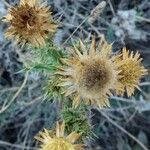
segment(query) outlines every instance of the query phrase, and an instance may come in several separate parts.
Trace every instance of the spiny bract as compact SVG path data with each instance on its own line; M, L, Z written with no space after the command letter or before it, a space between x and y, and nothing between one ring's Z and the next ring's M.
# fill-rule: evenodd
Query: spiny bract
M44 129L44 131L39 133L39 135L35 137L36 139L42 143L41 146L40 150L83 150L83 144L75 144L75 143L80 137L81 136L77 133L73 132L67 136L65 136L64 131L65 126L64 123L60 124L57 121L56 131L53 131Z
M122 71L119 73L120 77L119 81L121 86L120 90L116 90L116 93L120 95L123 95L126 90L128 96L131 96L134 92L135 88L139 88L138 86L140 78L144 75L147 74L147 71L141 63L142 59L141 57L140 59L140 54L137 52L134 56L133 51L130 54L129 51L125 48L124 47L122 53L117 56L116 55L115 61L117 65L118 63L119 69Z
M18 6L10 8L8 14L3 21L9 23L10 25L5 34L6 37L10 39L15 39L15 41L19 44L23 45L26 44L30 44L34 46L41 46L45 45L45 40L48 36L48 33L51 33L51 36L56 30L57 26L54 22L52 18L52 16L48 6L46 6L46 3L42 3L41 0L20 0L20 4Z
M80 39L80 46L78 49L75 45L73 49L73 56L67 59L61 59L64 64L64 66L56 73L62 75L63 77L62 82L57 86L64 86L66 90L65 91L65 96L72 95L74 95L73 106L77 107L80 103L82 100L87 104L97 105L97 106L101 107L105 106L109 106L109 101L107 96L112 94L110 90L117 88L118 86L119 88L117 80L119 71L117 69L113 61L110 57L111 55L112 45L107 43L105 40L101 40L98 46L96 46L96 42L94 38L93 39L90 48L88 48L84 45L82 41Z

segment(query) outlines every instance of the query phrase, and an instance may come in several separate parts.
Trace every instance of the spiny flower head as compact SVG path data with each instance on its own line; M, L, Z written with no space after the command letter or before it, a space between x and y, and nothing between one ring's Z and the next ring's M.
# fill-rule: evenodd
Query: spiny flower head
M86 103L89 104L98 105L99 107L108 106L109 102L107 96L111 94L110 90L117 88L118 84L117 86L118 71L115 65L111 59L110 57L112 48L112 45L107 43L105 40L101 40L98 46L96 46L96 42L94 38L93 39L90 48L88 48L83 44L81 40L80 41L80 45L78 49L75 45L74 48L72 57L65 59L62 60L65 65L61 68L60 67L60 71L56 72L64 77L62 81L63 82L59 84L59 86L63 86L66 88L65 93L66 96L70 95L74 95L73 106L78 106L82 100Z
M147 71L141 63L142 59L141 57L140 59L140 54L137 52L134 56L133 51L130 54L129 51L125 48L123 48L122 54L118 55L115 60L118 65L119 65L119 69L122 71L119 73L120 77L119 81L121 86L120 90L117 90L116 93L120 95L123 95L126 90L128 96L131 96L134 92L135 88L139 88L138 86L140 79L143 75L147 74Z
M67 136L65 136L64 131L65 126L64 123L60 124L57 121L56 130L57 131L48 130L44 129L44 131L39 133L39 135L35 137L36 139L42 143L41 146L40 150L82 150L83 144L75 144L75 143L80 137L80 135L74 132L71 133Z
M15 40L17 43L22 45L27 44L31 44L34 46L41 46L45 45L45 40L47 37L49 32L52 35L56 30L57 26L54 22L52 18L52 16L48 6L46 6L46 3L42 3L41 0L20 0L20 4L18 6L10 8L10 9L7 16L5 16L4 22L6 22L10 24L10 26L7 30L5 34L6 37L10 39L15 39Z

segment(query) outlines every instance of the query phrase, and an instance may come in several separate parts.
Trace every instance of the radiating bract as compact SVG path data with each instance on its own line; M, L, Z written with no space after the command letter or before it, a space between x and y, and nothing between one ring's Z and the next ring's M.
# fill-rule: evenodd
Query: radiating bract
M15 7L10 8L7 17L6 15L4 21L8 23L10 25L5 34L6 37L10 39L15 39L15 41L19 44L23 45L26 44L30 44L34 46L41 46L45 45L45 40L48 36L49 32L51 37L56 31L57 26L54 22L52 18L52 16L48 6L46 6L46 3L43 3L39 0L21 0L19 5Z

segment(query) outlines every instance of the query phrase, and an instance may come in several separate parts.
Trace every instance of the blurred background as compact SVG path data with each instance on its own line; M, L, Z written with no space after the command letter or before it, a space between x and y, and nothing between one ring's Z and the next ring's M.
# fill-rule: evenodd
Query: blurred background
M45 81L44 76L38 72L31 72L28 77L26 85L20 93L14 98L15 93L21 86L25 77L24 73L19 71L23 69L23 65L17 52L18 48L11 42L5 39L3 33L7 26L5 23L0 22L0 150L31 150L37 149L37 144L34 139L39 130L52 127L57 118L58 108L56 102L52 103L49 101L42 101L43 91L42 91ZM104 34L107 41L115 43L113 45L114 52L115 51L119 50L125 46L129 49L134 51L138 50L143 58L143 62L146 68L150 68L150 0L106 0L107 4L102 14L97 18L93 24L90 24L85 21L86 17L90 15L91 12L102 0L48 0L48 3L51 7L55 19L59 20L61 24L55 36L55 43L61 47L67 45L65 42L72 33L76 30L75 32L68 41L68 43L77 38L86 39L90 34L94 34L98 37ZM90 150L143 150L140 145L143 144L148 148L144 150L150 150L150 76L146 75L141 81L140 87L141 91L136 91L133 97L128 98L126 97L123 98L115 96L111 97L111 108L98 110L92 109L89 118L93 127L93 131L96 135L95 138L84 140ZM7 10L10 4L14 6L20 1L16 0L0 0L0 18L7 14Z

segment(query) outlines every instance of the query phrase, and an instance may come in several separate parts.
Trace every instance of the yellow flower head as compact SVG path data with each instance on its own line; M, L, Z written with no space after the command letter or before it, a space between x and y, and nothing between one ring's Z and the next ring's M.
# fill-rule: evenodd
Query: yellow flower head
M9 12L7 16L5 16L4 22L8 22L10 25L5 34L6 37L10 39L15 39L15 41L19 44L23 44L21 45L27 44L31 44L34 46L40 46L45 45L45 40L47 37L48 33L51 33L51 36L56 30L57 26L52 19L51 12L49 12L49 7L46 6L45 3L42 3L41 0L20 0L20 4L18 6L10 8Z
M75 45L73 51L74 51L73 55L74 56L67 59L63 59L64 64L65 64L57 73L63 76L62 84L61 82L58 86L65 86L66 90L65 89L65 94L66 96L70 95L74 95L73 106L78 106L82 100L86 103L89 104L96 105L100 107L107 106L109 106L109 102L107 96L111 94L110 90L117 88L117 84L118 72L116 67L110 57L111 53L112 45L110 45L104 40L100 42L98 46L96 46L96 43L94 37L93 39L90 48L86 48L86 46L80 40L80 46L78 49Z
M116 93L120 95L123 95L126 90L128 96L131 96L134 92L135 88L139 88L138 86L140 78L144 75L147 74L147 70L143 68L145 67L141 65L142 58L140 58L140 54L137 52L134 56L133 54L133 50L130 54L129 51L125 49L127 48L123 48L122 54L116 56L116 62L119 66L119 68L121 71L119 74L121 78L119 80L120 84L121 82L121 86L120 90L116 90Z
M74 132L73 132L67 136L64 135L64 123L60 124L57 121L56 131L53 131L44 129L44 131L39 133L39 135L35 137L36 139L42 143L41 146L40 150L82 150L83 144L75 144L75 143L80 137L80 135Z

